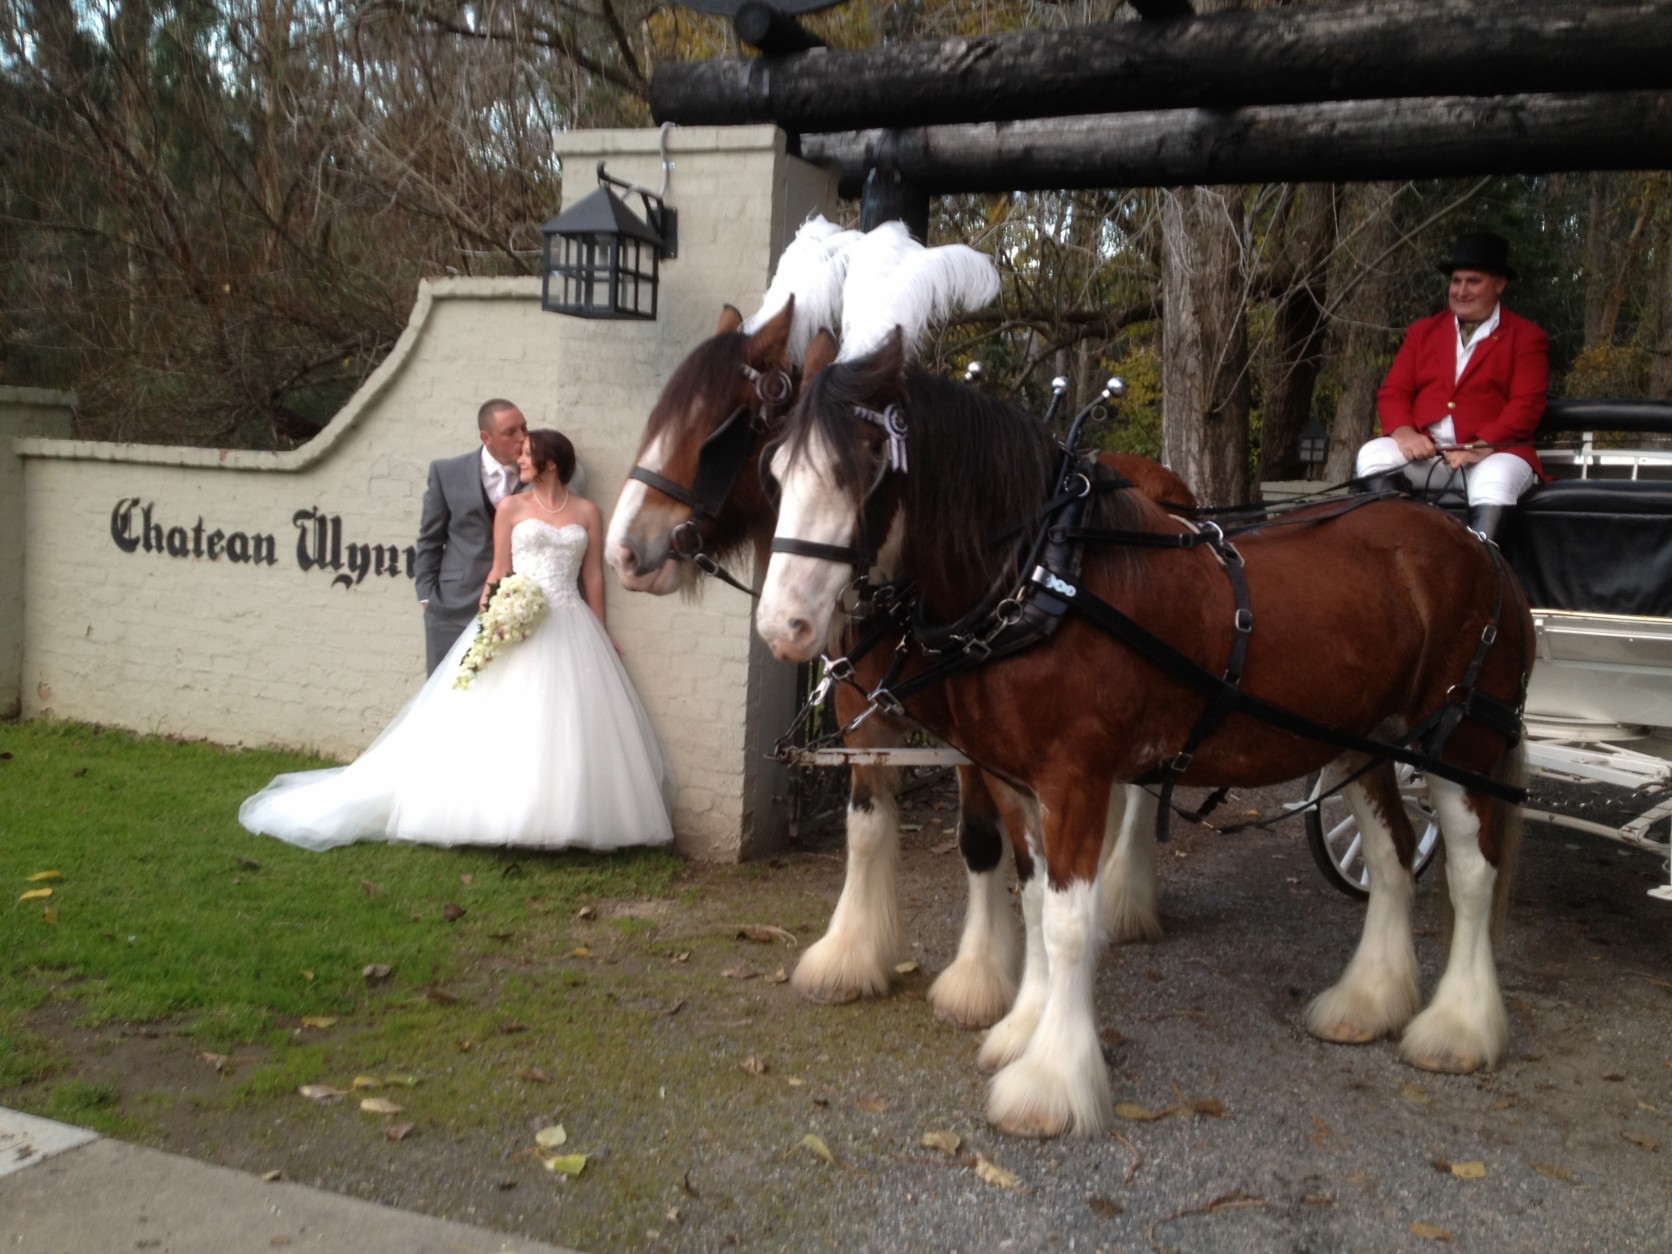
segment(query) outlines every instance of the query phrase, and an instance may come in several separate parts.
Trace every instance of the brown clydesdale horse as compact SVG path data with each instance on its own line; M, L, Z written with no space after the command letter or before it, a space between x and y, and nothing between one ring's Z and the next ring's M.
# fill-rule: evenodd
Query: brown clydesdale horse
M1420 1068L1467 1073L1502 1058L1508 1030L1493 959L1489 921L1505 899L1520 838L1518 712L1534 639L1523 595L1491 547L1439 511L1402 499L1318 506L1235 537L1253 612L1241 689L1248 695L1377 745L1395 743L1470 687L1501 713L1494 724L1463 718L1427 774L1445 842L1455 926L1447 967L1424 1009L1411 930L1413 836L1387 759L1313 740L1233 711L1193 753L1184 784L1246 786L1277 784L1323 768L1330 783L1365 769L1345 790L1364 835L1371 893L1362 940L1340 980L1310 1003L1306 1026L1323 1040L1361 1043L1402 1029L1401 1054ZM951 678L930 702L907 701L907 708L991 773L1018 782L1037 820L1013 831L1037 832L1047 883L1030 882L1045 952L1027 960L1044 973L986 1038L978 1061L993 1070L988 1117L1003 1129L1031 1135L1096 1134L1109 1120L1109 1083L1092 1007L1093 961L1100 942L1094 891L1110 786L1155 778L1184 745L1205 703L1202 694L1090 622L1076 606L1050 641ZM807 379L770 464L782 491L778 537L758 606L757 629L779 657L794 660L817 652L837 593L852 575L837 560L794 552L795 544L852 545L863 517L887 517L889 573L916 579L926 622L954 621L991 591L1028 576L1015 568L1057 467L1058 451L1037 421L1005 404L907 366L897 338L868 358L829 365L835 344L818 339L808 351ZM1077 589L1093 594L1216 675L1227 666L1238 616L1224 561L1207 548L1088 543ZM1094 492L1084 526L1152 539L1194 531L1138 491ZM905 471L886 473L891 445L875 420L892 409L905 422Z
M610 520L604 555L626 589L662 595L693 587L699 570L687 557L697 549L719 560L751 556L762 566L777 516L759 481L759 455L794 398L801 372L786 356L794 302L752 334L744 333L739 311L725 306L715 334L692 351L671 376L647 423L636 462L675 493L629 477ZM855 766L847 822L847 875L826 934L803 954L792 979L798 992L816 1002L840 1002L888 990L899 946L897 770L880 766ZM1018 834L1025 816L1007 787L993 788L978 770L960 768L959 842L969 876L968 908L957 957L932 985L929 996L937 1016L968 1026L986 1027L1006 1013L1016 996L1020 948L999 867L1005 842L999 824ZM1110 830L1100 904L1101 929L1116 941L1157 938L1161 931L1156 906L1152 799L1141 790L1114 792L1105 818ZM1119 459L1125 471L1155 497L1189 503L1190 492L1178 478L1151 461ZM868 719L845 738L849 748L885 748L900 744L913 725L882 715ZM704 459L739 432L716 435L735 416L749 424L747 445L725 453L736 475L724 474L718 488ZM856 688L836 687L837 717L844 725L865 707ZM888 657L886 648L858 664L859 683L875 684ZM709 485L700 507L684 499L700 481Z

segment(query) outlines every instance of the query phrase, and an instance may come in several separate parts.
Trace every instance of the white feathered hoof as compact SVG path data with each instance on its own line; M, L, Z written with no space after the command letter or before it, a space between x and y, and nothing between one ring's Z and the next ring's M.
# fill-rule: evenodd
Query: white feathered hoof
M1105 884L1100 889L1100 909L1103 931L1109 941L1116 944L1152 942L1161 940L1163 932L1153 891L1144 900L1142 894L1131 891L1128 885Z
M989 1122L1007 1134L1037 1139L1067 1136L1089 1138L1103 1134L1111 1123L1111 1102L1107 1072L1099 1058L1096 1065L1063 1070L1026 1056L1003 1069L991 1080L987 1111Z
M1411 1018L1420 1002L1420 993L1413 981L1408 987L1397 981L1388 981L1373 986L1351 985L1343 981L1320 993L1307 1008L1305 1022L1308 1032L1319 1039L1338 1044L1366 1044L1396 1031Z
M970 956L957 960L937 977L927 994L936 1018L968 1028L979 1029L995 1024L1008 1012L1016 995L1017 985L1015 978L1003 964Z
M1449 1074L1467 1074L1496 1067L1507 1051L1507 1021L1500 1001L1484 1015L1465 1016L1451 1012L1436 1003L1410 1022L1401 1039L1399 1052L1402 1059L1413 1066L1426 1071Z
M993 1025L983 1040L977 1054L976 1065L983 1072L994 1073L1011 1065L1025 1053L1039 1023L1041 1006L1035 1003L1031 1006L1014 1006L1006 1016Z
M892 976L891 963L873 950L859 949L831 933L809 947L795 968L791 983L796 992L806 999L819 1004L843 1004L869 996L882 996L890 990Z

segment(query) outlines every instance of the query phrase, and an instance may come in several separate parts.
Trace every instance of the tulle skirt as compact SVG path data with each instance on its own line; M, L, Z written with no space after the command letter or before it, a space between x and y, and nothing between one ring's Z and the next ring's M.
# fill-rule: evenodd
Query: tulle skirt
M459 662L478 630L473 621L421 689L369 748L349 766L279 776L240 807L239 820L248 830L316 850L369 839L431 844L603 849L672 841L673 774L637 695L600 622L579 600L557 604L529 637L499 654L464 691L454 688Z

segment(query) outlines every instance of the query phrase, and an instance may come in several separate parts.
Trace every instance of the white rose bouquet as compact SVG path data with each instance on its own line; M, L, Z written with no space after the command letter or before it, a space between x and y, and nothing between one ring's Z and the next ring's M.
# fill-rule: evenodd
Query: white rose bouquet
M477 616L482 627L461 661L454 688L467 689L482 669L501 652L527 637L547 615L549 607L544 594L536 582L526 576L511 574L493 586L487 607Z

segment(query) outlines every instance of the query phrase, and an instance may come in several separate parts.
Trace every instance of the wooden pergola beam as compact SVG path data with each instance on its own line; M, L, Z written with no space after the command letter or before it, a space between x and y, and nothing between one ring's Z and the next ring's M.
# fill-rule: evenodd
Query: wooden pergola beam
M802 136L802 158L838 170L842 195L854 196L870 165L889 167L927 194L990 191L1251 183L1269 181L1336 182L1586 170L1672 168L1672 91L1573 95L1525 95L1483 100L1470 97L1330 103L1231 110L1172 110L1011 122Z
M1123 21L1067 30L963 38L854 51L816 49L784 56L663 63L654 71L649 98L655 121L694 125L775 124L794 134L909 125L926 126L1128 111L1468 95L1495 96L1526 93L1672 89L1672 0L1358 0L1332 7L1295 6L1158 20Z

